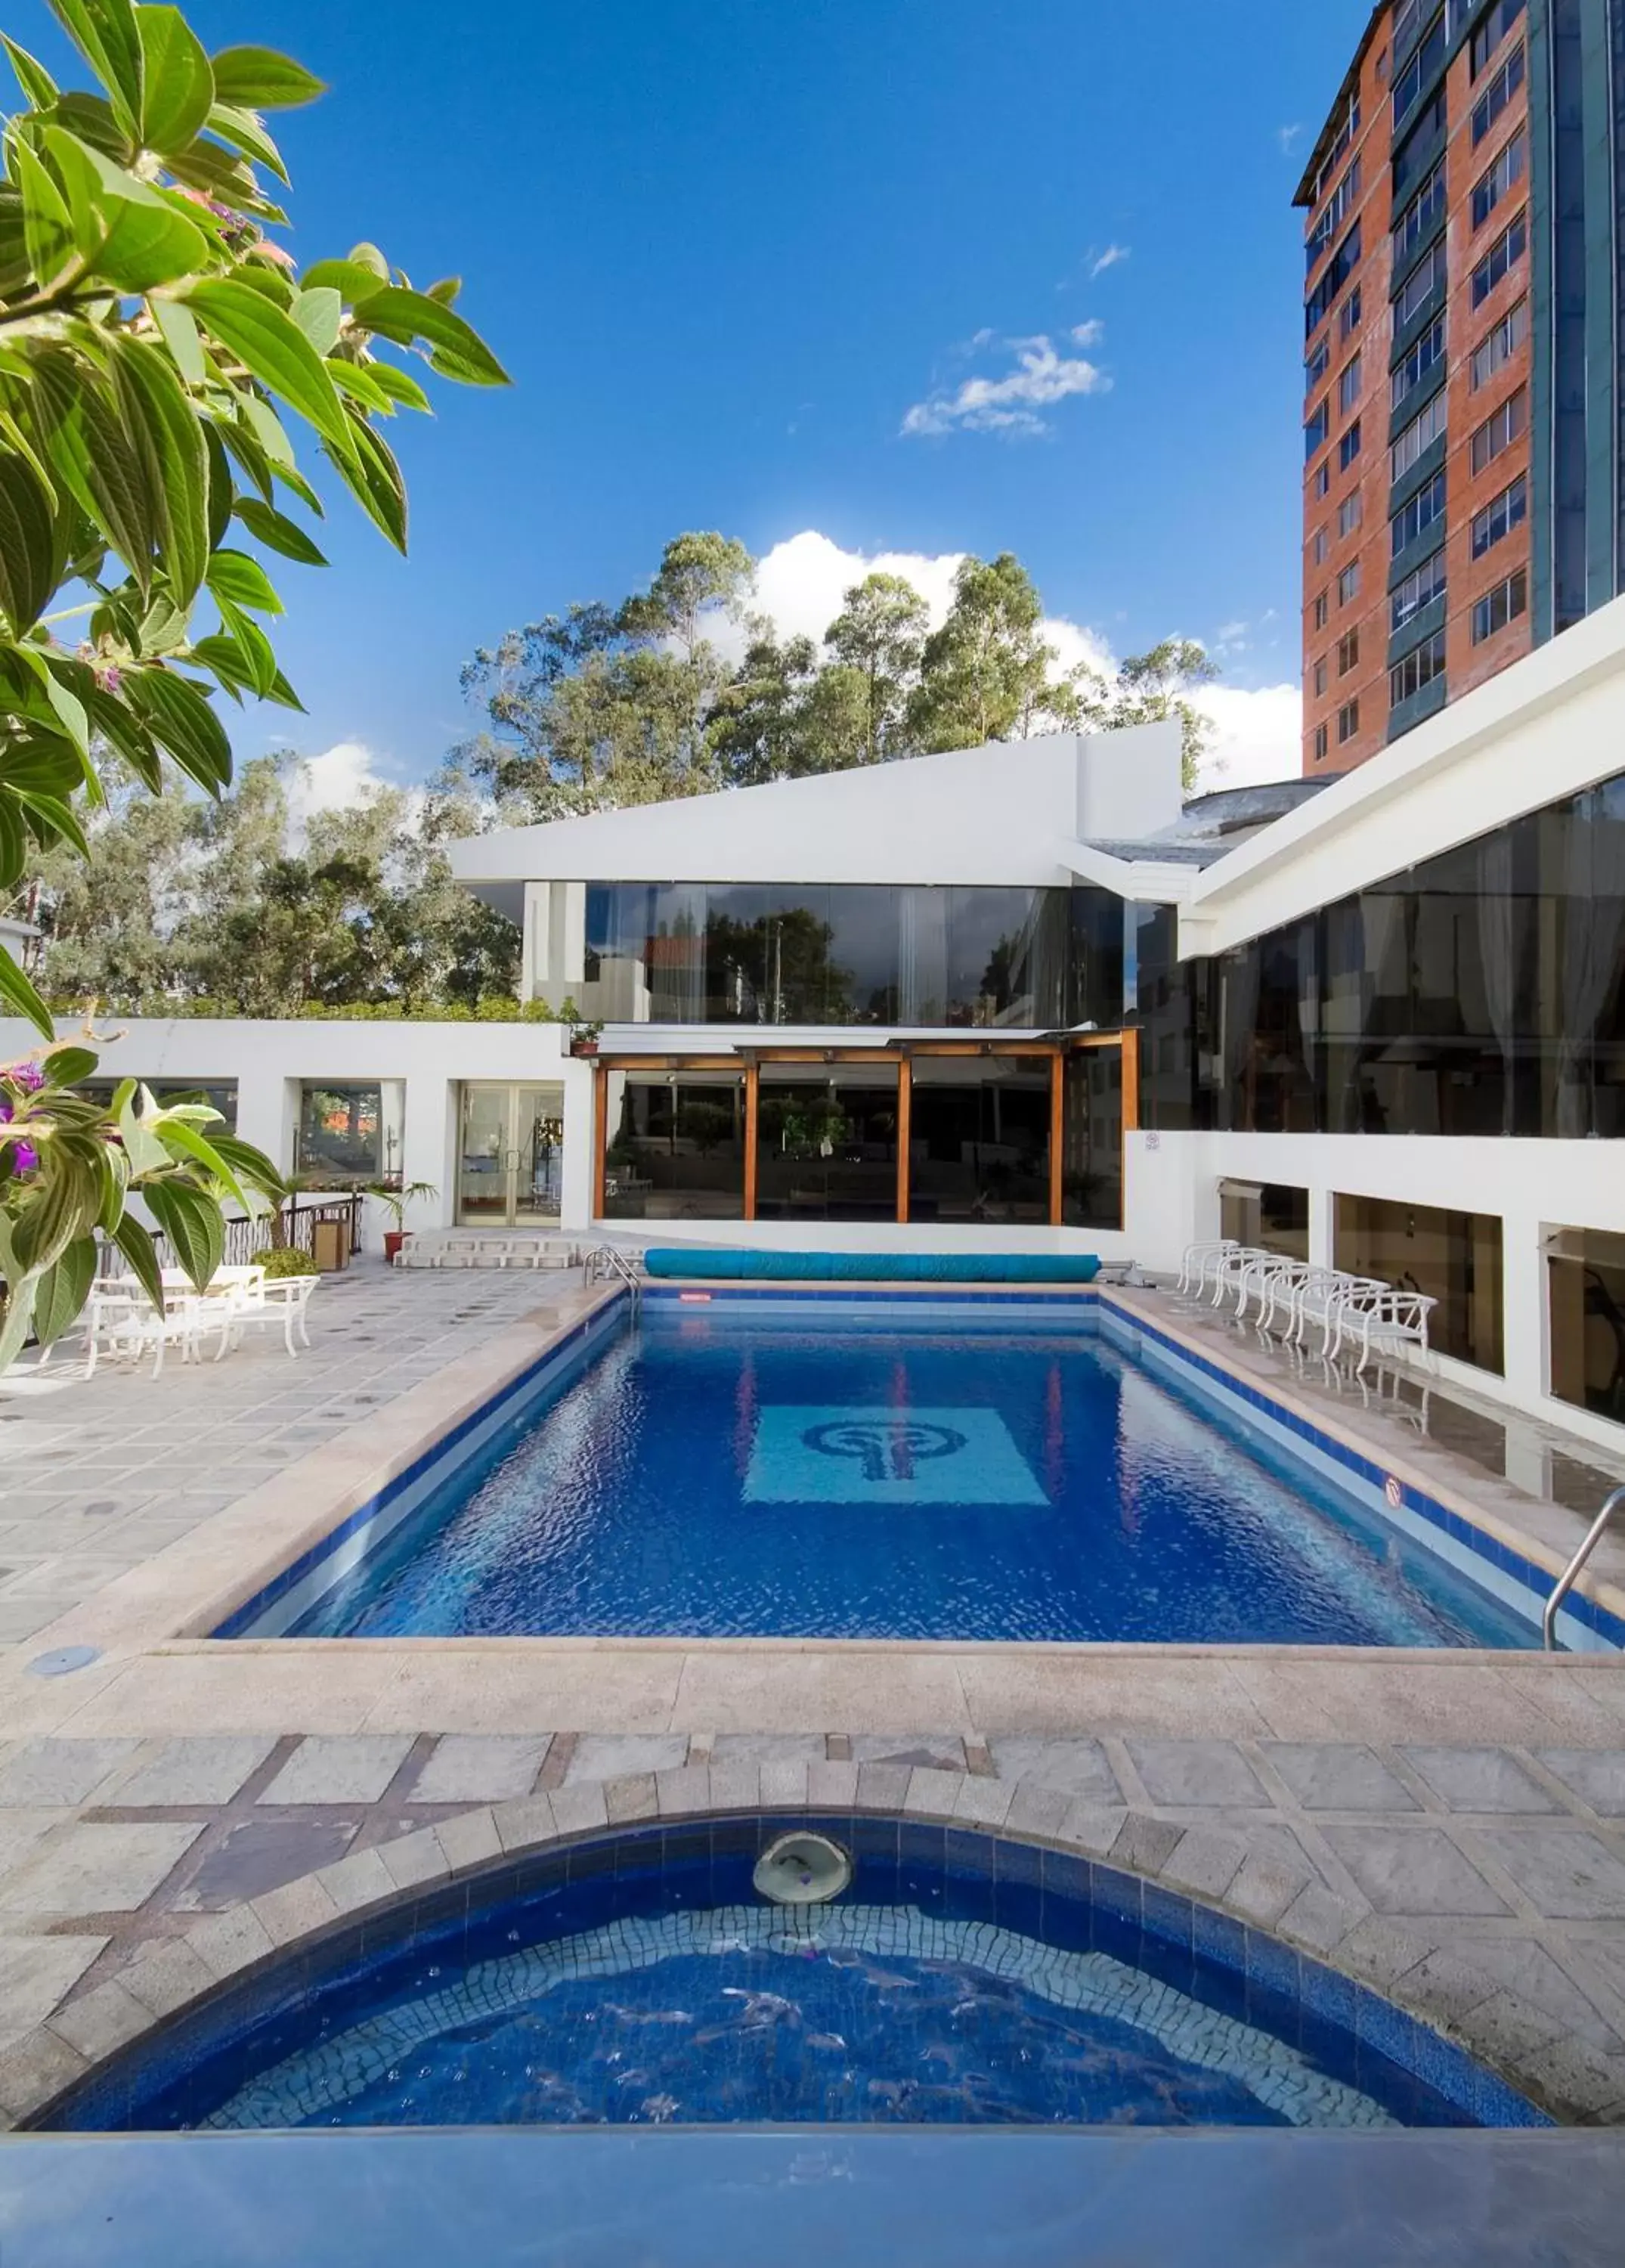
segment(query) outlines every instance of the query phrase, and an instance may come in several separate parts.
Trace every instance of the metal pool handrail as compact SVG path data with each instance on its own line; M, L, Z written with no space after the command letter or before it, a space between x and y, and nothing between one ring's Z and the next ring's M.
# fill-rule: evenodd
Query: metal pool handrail
M643 1280L640 1263L613 1245L600 1244L587 1254L585 1274L587 1282L593 1281L601 1274L617 1277L629 1286L634 1311L640 1307Z
M1586 1535L1562 1574L1547 1603L1541 1621L1545 1650L1555 1650L1555 1628L1558 1610L1600 1539L1616 1507L1625 1500L1625 1484L1610 1492Z

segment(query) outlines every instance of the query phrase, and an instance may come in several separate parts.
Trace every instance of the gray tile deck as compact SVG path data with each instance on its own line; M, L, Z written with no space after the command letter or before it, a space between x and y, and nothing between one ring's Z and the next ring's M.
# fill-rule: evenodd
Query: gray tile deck
M43 1373L49 1392L8 1395L0 1383L0 1459L4 1473L4 1545L0 1558L0 1647L26 1641L92 1593L317 1445L482 1344L506 1322L548 1306L550 1290L568 1279L507 1272L396 1272L364 1257L345 1273L324 1279L308 1311L312 1347L291 1362L273 1333L254 1333L220 1366L169 1364L155 1381L149 1369L103 1366L87 1381L69 1345Z

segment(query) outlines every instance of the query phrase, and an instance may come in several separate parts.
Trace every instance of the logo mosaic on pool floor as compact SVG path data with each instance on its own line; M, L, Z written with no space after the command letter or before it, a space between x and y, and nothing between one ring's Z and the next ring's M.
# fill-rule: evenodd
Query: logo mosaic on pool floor
M760 1412L744 1493L746 1502L1044 1506L1048 1500L998 1413L988 1409L773 1406Z

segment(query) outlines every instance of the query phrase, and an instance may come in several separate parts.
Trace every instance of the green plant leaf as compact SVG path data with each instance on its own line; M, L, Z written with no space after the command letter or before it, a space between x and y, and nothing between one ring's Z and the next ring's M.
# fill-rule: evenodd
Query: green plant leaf
M25 97L37 110L49 109L57 101L58 91L55 83L33 56L5 35L0 33L0 40L4 45Z
M224 1233L219 1205L207 1192L177 1177L166 1176L139 1184L142 1198L169 1240L180 1265L198 1291L205 1291L217 1271L224 1255Z
M207 239L200 228L168 205L121 199L112 205L112 225L95 261L95 273L129 293L145 292L193 274L207 264L210 255Z
M0 791L0 887L12 889L21 881L28 858L29 840L20 815L20 807L10 792ZM0 1000L4 998L4 988L0 986ZM4 976L4 967L0 965L0 976Z
M97 1068L99 1058L92 1051L71 1042L64 1042L50 1049L41 1059L40 1066L48 1086L71 1086L92 1074Z
M364 327L405 346L420 338L430 344L432 368L465 384L505 385L511 382L504 368L472 327L450 308L422 293L389 286L371 295L356 312Z
M163 337L182 379L189 386L203 387L208 376L208 367L203 355L196 320L184 303L164 296L152 297L148 302L149 310Z
M48 346L33 356L37 402L49 462L76 500L129 567L144 600L149 592L157 534L153 469L122 423L114 400L102 378L65 347Z
M326 85L286 55L265 48L244 45L222 50L211 59L217 99L249 109L273 109L301 107L327 92Z
M128 671L123 682L129 702L154 738L190 776L213 795L229 784L232 773L229 740L202 688L194 681L165 667Z
M279 672L275 652L263 629L249 615L226 599L216 598L224 627L239 651L249 688L261 699L270 697Z
M120 122L109 103L100 96L72 90L62 94L55 106L54 122L90 147L116 160L131 154L131 135Z
M248 286L228 279L209 279L192 285L187 298L217 340L268 389L287 402L340 450L349 446L344 411L321 357L293 321Z
M295 321L320 356L327 357L337 339L343 318L342 294L333 287L306 285L295 297L291 311Z
M274 615L283 612L282 603L262 566L246 554L228 549L217 551L210 563L207 579L211 593L236 606Z
M219 430L212 419L205 421L202 427L209 467L209 539L211 550L224 541L237 498L225 449Z
M373 375L376 364L359 364L335 356L328 360L327 366L339 390L365 409L384 416L394 416L395 404L392 397Z
M48 0L53 12L102 81L124 134L132 141L138 140L142 98L143 58L135 11L129 0Z
M365 366L370 376L396 403L432 416L432 406L427 393L413 377L380 357L369 362Z
M16 792L16 799L42 847L48 848L60 840L68 842L80 857L87 861L92 858L91 845L70 805L63 799L23 791Z
M68 201L61 187L28 142L14 133L8 137L7 167L20 195L23 228L30 269L41 289L51 285L68 268L78 251L77 235Z
M143 146L165 153L186 149L202 129L217 95L208 55L176 6L147 3L134 11L143 65L139 122Z
M5 1002L12 1012L23 1017L48 1039L55 1039L55 1026L49 1012L20 967L4 946L0 945L0 999Z
M44 1272L34 1287L34 1336L43 1347L53 1347L79 1314L95 1278L95 1237L77 1235L62 1256Z
M144 1225L125 1213L108 1233L155 1307L161 1309L165 1304L161 1276L151 1235Z
M90 1233L100 1211L101 1191L99 1175L86 1159L60 1142L41 1143L41 1167L36 1180L37 1191L12 1215L12 1232L17 1257L26 1270L36 1274L49 1267L77 1237Z
M303 272L301 282L305 290L331 288L338 291L343 298L354 304L379 291L382 279L370 265L354 260L331 259L316 261Z
M298 563L320 567L327 565L327 560L305 531L278 511L254 498L239 498L235 503L235 513L252 535L270 549Z
M220 1130L209 1136L212 1148L240 1180L268 1195L283 1195L286 1185L269 1158L258 1148L238 1137Z
M55 592L62 568L55 537L56 519L48 496L31 465L18 455L0 453L0 606L14 634L19 636L33 626Z
M114 370L126 424L133 431L143 430L158 472L158 499L163 509L158 551L168 574L170 603L183 615L199 591L210 563L209 474L207 450L202 426L168 360L158 350L125 333L113 338Z
M42 1349L55 1344L76 1320L85 1306L97 1267L97 1243L92 1234L77 1236L51 1266L41 1274L35 1286L33 1317L33 1333Z
M173 1113L164 1113L157 1129L160 1139L173 1151L179 1150L184 1158L198 1164L225 1187L229 1194L246 1211L249 1204L232 1167L210 1140L193 1125Z
M208 114L208 129L252 161L263 165L286 186L290 178L276 144L265 129L261 121L250 110L217 101Z
M352 450L343 453L330 448L327 453L337 472L381 530L402 554L407 549L407 500L404 482L393 453L374 429L357 418L351 421Z
M162 771L158 752L150 733L121 699L99 687L85 696L86 708L95 731L107 740L151 792L158 792L162 785Z

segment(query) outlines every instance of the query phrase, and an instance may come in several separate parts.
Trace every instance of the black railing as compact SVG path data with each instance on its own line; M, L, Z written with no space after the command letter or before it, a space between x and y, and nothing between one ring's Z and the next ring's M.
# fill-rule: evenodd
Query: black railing
M311 1253L317 1225L324 1220L346 1224L350 1251L360 1250L364 1199L362 1191L295 1198L282 1209L282 1241L293 1248ZM222 1265L240 1266L250 1263L254 1253L274 1244L272 1214L227 1216ZM180 1265L165 1233L154 1232L154 1246L160 1268ZM109 1272L123 1272L121 1259Z

